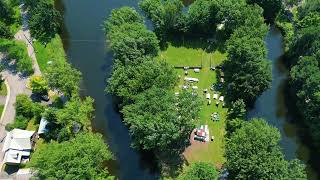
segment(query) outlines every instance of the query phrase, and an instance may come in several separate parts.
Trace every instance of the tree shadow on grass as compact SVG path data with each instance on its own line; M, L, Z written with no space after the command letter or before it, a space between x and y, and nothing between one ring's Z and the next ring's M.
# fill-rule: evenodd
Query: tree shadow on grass
M218 32L210 35L194 34L185 34L179 35L175 34L171 34L167 36L166 43L162 46L162 50L163 50L167 49L169 44L170 44L175 47L183 47L195 49L202 49L208 53L214 52L216 50L221 51L219 52L225 53L226 51L226 42L227 38L225 34L222 32Z
M18 75L21 79L25 79L29 76L25 73L22 73L17 70L17 63L16 65L17 60L8 58L5 54L4 56L0 57L0 68L1 72L3 70L7 70L10 74L14 75Z

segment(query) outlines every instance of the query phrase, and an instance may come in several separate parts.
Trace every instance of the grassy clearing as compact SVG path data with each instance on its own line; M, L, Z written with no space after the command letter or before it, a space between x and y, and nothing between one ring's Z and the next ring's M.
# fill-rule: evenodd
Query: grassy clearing
M54 39L52 39L50 43L48 43L46 47L38 41L34 42L34 46L36 51L36 56L40 69L42 72L45 71L49 61L66 61L65 53L63 47L62 41L59 35L56 35Z
M224 153L225 118L226 120L227 109L222 107L222 103L217 107L213 98L213 92L210 88L212 84L217 84L217 72L210 70L210 65L215 66L221 64L225 60L227 55L216 51L209 53L200 48L182 47L176 47L169 45L167 49L160 54L160 59L164 60L174 66L201 66L202 61L202 68L199 73L195 73L192 69L188 70L188 77L199 78L199 83L186 83L184 80L185 75L184 70L180 69L176 70L180 78L178 85L175 90L181 91L181 85L189 85L189 89L191 92L191 86L198 86L197 94L203 99L203 105L201 109L199 120L196 122L197 126L208 124L211 136L215 136L214 142L204 143L196 143L187 148L184 154L186 159L189 163L198 161L202 161L212 163L219 167L225 162ZM220 121L214 123L211 119L211 114L214 112L218 112L220 116ZM211 95L211 105L207 105L208 101L203 92L204 89L208 89L208 91ZM221 95L221 92L217 91L215 92Z
M0 94L2 96L6 96L7 94L7 89L5 84L4 81L1 85Z

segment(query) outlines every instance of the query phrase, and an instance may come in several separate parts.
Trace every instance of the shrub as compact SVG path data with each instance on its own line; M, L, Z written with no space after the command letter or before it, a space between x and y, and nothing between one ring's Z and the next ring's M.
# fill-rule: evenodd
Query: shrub
M22 116L17 116L14 122L15 123L10 123L5 126L7 127L5 127L7 131L11 131L11 130L16 128L21 129L26 129L27 126L29 121L28 119Z

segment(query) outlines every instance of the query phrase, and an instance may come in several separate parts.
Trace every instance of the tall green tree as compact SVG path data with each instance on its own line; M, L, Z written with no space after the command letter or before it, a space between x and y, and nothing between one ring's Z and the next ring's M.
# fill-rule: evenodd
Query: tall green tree
M218 178L218 173L214 166L211 164L203 162L197 162L192 164L176 179L179 180L217 180Z
M133 144L134 147L146 150L153 150L161 152L180 152L189 142L190 133L194 128L195 124L195 120L198 116L201 102L197 97L193 96L189 93L185 92L179 95L179 98L176 98L173 91L171 91L159 88L152 88L140 94L136 98L133 104L128 105L123 108L122 112L124 116L124 122L128 125L130 133L131 133L134 139ZM188 111L183 107L188 106Z
M244 124L241 128L235 131L231 136L230 140L227 142L226 147L227 168L230 174L229 174L228 178L233 179L290 179L306 179L306 174L303 166L294 161L295 162L287 162L284 158L279 145L280 137L279 131L275 128L268 125L264 120L254 119L249 122ZM295 177L289 173L294 171L297 171L293 174L298 175Z
M4 38L9 39L12 37L12 33L11 33L9 28L4 22L0 21L0 38Z
M13 16L14 14L13 10L6 1L2 0L0 2L0 17L1 21L5 22L7 25L11 24L14 20Z
M48 66L46 70L45 77L48 81L48 84L51 89L57 89L63 93L64 93L64 95L71 97L73 93L78 93L81 79L81 72L72 67L69 63L65 62L54 62Z
M143 58L143 59L139 65L131 65L123 66L121 62L115 63L111 78L108 81L108 86L107 91L111 92L121 98L125 101L133 100L135 96L152 87L153 86L166 89L173 88L177 81L177 77L175 72L173 68L167 64L163 62L159 62L152 59L147 58Z
M60 29L60 23L62 22L62 18L59 12L53 6L53 5L44 1L39 1L41 2L37 4L35 8L31 9L29 23L30 31L33 37L39 40L41 43L46 44L52 40L59 31Z
M263 40L259 38L253 38L245 36L241 38L230 38L228 46L228 58L224 64L226 73L226 81L229 82L228 97L230 101L235 101L239 99L243 99L248 106L252 106L258 96L263 92L270 87L271 79L271 67L269 63L266 59L266 48Z
M110 31L113 27L116 28L116 27L126 23L130 24L133 23L143 23L143 18L134 8L128 7L122 7L118 9L113 9L111 12L111 14L108 19L104 22L105 24L104 26L106 31Z
M120 60L124 64L131 63L143 56L148 56L153 57L157 55L159 50L159 42L155 34L151 31L146 28L144 24L138 23L125 23L121 25L111 29L108 33L108 37L110 42L110 48L112 49L115 58Z
M114 177L110 176L104 162L114 159L107 146L102 139L101 135L90 133L78 134L73 140L60 143L54 142L40 146L35 152L32 157L32 160L29 165L31 168L37 172L34 176L40 179L109 179L114 179Z

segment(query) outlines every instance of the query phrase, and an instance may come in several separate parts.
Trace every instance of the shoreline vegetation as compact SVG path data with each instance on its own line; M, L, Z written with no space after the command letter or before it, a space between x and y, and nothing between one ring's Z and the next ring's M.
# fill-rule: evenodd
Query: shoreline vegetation
M317 151L319 151L320 143L320 138L319 129L320 125L319 120L320 115L319 102L319 88L320 82L318 78L320 74L319 62L320 52L320 48L319 44L320 38L319 28L320 20L320 12L319 14L320 5L319 1L306 0L301 2L300 1L286 2L286 9L279 14L279 17L276 22L279 27L283 29L283 34L286 40L285 43L286 50L284 60L290 72L289 87L293 95L293 99L295 100L299 115L301 115L301 121L306 125L311 136L313 144L317 147Z
M18 95L15 105L16 113L16 118L13 124L8 124L5 129L9 130L16 128L31 130L37 130L39 126L40 121L47 121L46 132L40 136L31 155L31 161L26 164L19 166L30 168L38 173L32 175L39 179L53 178L64 179L62 178L79 179L89 178L98 179L113 179L114 177L110 175L104 163L114 158L100 134L91 132L91 122L94 110L92 98L88 97L81 98L79 94L80 83L82 76L80 72L72 67L67 61L59 33L60 25L62 19L60 13L53 7L54 1L40 0L24 0L24 8L27 8L29 17L28 22L38 63L43 75L33 75L32 66L32 61L27 52L25 45L19 42L12 40L13 35L13 31L20 29L21 25L14 25L21 23L21 16L17 17L20 2L16 0L7 0L4 4L1 0L1 16L7 16L2 18L7 18L8 22L4 25L0 23L0 34L2 39L0 41L1 51L6 53L9 60L15 59L18 70L26 74L26 78L30 80L28 86L32 91L31 96L24 94ZM9 6L12 2L16 6ZM11 20L15 18L19 18L19 20ZM2 13L5 11L11 13Z
M246 110L250 109L258 96L270 87L271 77L271 67L267 60L267 52L264 39L268 30L265 19L272 23L283 6L281 0L275 0L267 3L257 0L240 1L198 0L194 2L184 11L184 6L180 0L163 1L159 0L141 0L139 6L145 15L153 24L153 31L148 31L145 26L143 18L134 8L124 7L113 10L105 23L107 39L115 58L112 75L108 80L107 90L121 99L120 108L124 122L128 127L133 139L132 146L138 150L145 150L152 151L157 158L162 178L170 178L185 179L192 176L196 178L209 177L216 179L227 174L230 179L306 179L305 167L298 160L286 161L280 149L280 131L269 125L262 119L245 120ZM225 96L225 113L221 113L222 126L209 123L212 133L227 131L222 136L218 136L223 142L214 149L222 148L223 152L215 153L211 149L207 156L223 157L226 161L198 157L187 162L182 152L194 142L190 137L193 129L209 120L211 111L215 110L203 96L203 90L209 100L210 96L204 88L212 84L213 90ZM218 65L217 73L210 74L208 59L216 55L213 61L214 66ZM185 83L186 75L196 77L196 83ZM188 70L188 66L200 68L199 73ZM210 161L205 165L198 165L194 161ZM201 150L188 153L191 158L196 153L202 154ZM180 42L172 41L171 37L180 38ZM178 66L185 70L175 70L173 66ZM185 43L188 38L193 39L190 43ZM157 70L157 64L164 67ZM193 90L182 90L192 87ZM200 39L201 44L194 40ZM215 125L218 129L211 129ZM209 111L204 109L211 107ZM167 81L164 85L163 79ZM207 142L213 144L216 142Z

